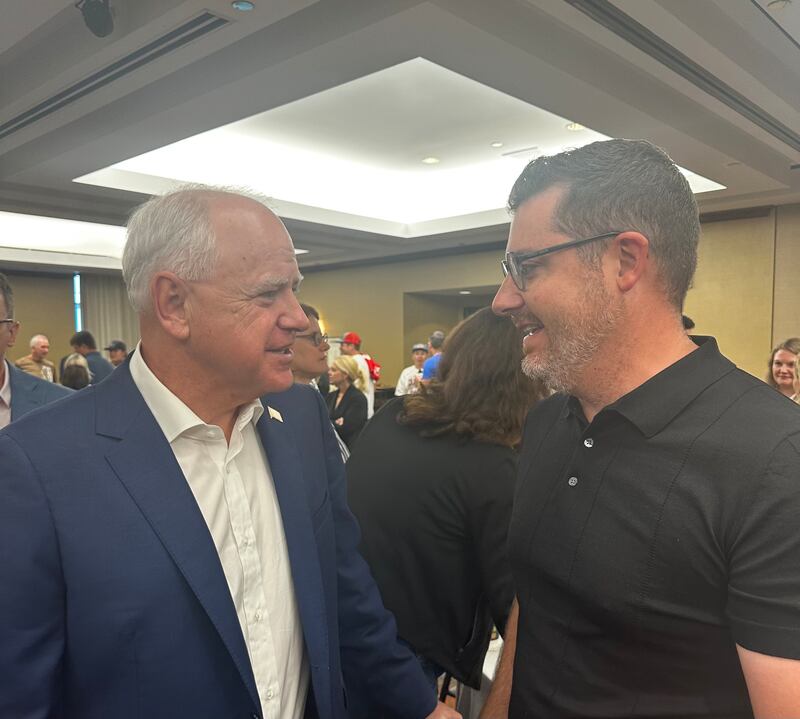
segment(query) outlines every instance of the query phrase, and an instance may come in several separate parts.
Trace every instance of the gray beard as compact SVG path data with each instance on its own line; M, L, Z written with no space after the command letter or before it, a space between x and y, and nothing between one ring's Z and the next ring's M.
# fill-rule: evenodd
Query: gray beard
M582 304L587 310L585 315L569 318L558 325L548 326L549 347L544 355L524 355L521 366L523 373L531 379L541 381L553 391L571 393L581 372L595 357L602 343L614 330L619 323L622 313L622 306L614 303L599 280L587 282Z

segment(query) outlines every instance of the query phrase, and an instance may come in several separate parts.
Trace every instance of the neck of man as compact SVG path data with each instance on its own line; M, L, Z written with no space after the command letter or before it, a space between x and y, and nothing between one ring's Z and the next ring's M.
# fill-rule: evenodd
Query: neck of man
M305 384L309 384L319 376L317 375L310 375L298 370L299 371L293 371L293 378L296 383Z
M680 316L673 309L665 307L636 313L635 317L627 317L619 323L617 331L605 338L596 354L584 369L579 372L577 380L570 393L578 399L589 422L604 408L640 386L657 374L697 349L683 328Z
M173 348L158 347L158 339L147 339L143 336L140 349L142 357L150 370L164 386L199 417L205 424L219 426L229 444L240 407L252 400L237 397L232 389L218 378L210 377L187 354Z

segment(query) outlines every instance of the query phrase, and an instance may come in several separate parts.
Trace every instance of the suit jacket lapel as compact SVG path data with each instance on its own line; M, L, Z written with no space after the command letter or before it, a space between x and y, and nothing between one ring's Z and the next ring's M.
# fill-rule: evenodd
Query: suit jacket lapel
M9 373L9 380L11 392L11 419L13 421L35 408L42 405L41 386L38 382L27 381L26 373L13 367L8 363L5 367Z
M101 434L120 437L121 441L107 455L107 460L157 535L192 590L225 644L256 706L260 703L246 647L235 609L214 543L201 512L175 458L171 448L133 382L127 366L120 368L96 388L97 406L97 431ZM125 413L120 412L121 407L127 408Z
M292 433L287 424L270 417L269 409L265 412L257 426L269 464L280 507L297 601L307 649L312 667L312 680L318 706L324 706L330 694L329 675L329 647L323 582L315 538L302 473L302 462ZM324 667L326 671L315 671Z

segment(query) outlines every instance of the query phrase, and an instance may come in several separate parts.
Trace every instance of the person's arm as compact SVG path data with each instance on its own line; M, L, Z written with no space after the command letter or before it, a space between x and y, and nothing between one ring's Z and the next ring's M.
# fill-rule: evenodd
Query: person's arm
M800 660L770 656L754 652L737 645L737 650L750 697L755 719L782 719L792 717L800 717Z
M349 677L360 685L365 685L371 700L396 719L460 719L460 714L438 702L419 663L409 649L397 642L397 630L394 618L384 607L378 589L364 560L358 551L360 532L356 521L347 504L345 474L338 447L320 397L319 401L322 436L328 474L329 493L336 537L336 547L340 650L343 674L347 686Z
M29 458L9 435L4 433L0 438L0 588L0 717L40 717L44 719L60 716L61 680L65 638L64 615L64 590L57 540L48 504L37 474Z
M514 600L506 626L503 648L490 692L486 702L480 714L478 719L507 719L508 715L513 677L513 667L515 657L519 607L518 602Z
M347 396L342 401L347 403L343 410L341 418L342 420L341 424L337 423L339 429L339 433L345 443L350 447L360 433L367 421L367 397L361 392L352 387Z

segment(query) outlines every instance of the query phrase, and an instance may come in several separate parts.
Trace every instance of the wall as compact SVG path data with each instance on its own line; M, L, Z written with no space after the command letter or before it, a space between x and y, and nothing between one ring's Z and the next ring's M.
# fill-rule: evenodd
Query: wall
M723 351L742 368L762 378L772 346L787 337L800 334L800 287L793 272L800 264L800 205L778 207L765 217L705 223L700 244L698 270L686 304L686 312L698 323L695 332L716 335ZM454 325L461 317L457 312L450 315L445 302L408 294L448 288L498 286L500 277L498 264L503 252L496 251L309 273L300 290L301 299L316 306L322 314L329 333L334 336L353 328L364 338L364 350L375 355L384 367L383 386L391 386L408 359L408 347L429 329L452 316ZM425 320L426 302L434 314Z
M51 348L48 358L57 365L60 358L71 352L69 340L75 331L72 275L63 275L19 273L0 268L7 277L14 292L15 314L21 325L16 345L8 351L7 357L11 362L30 353L29 340L35 334L44 334L49 338Z

